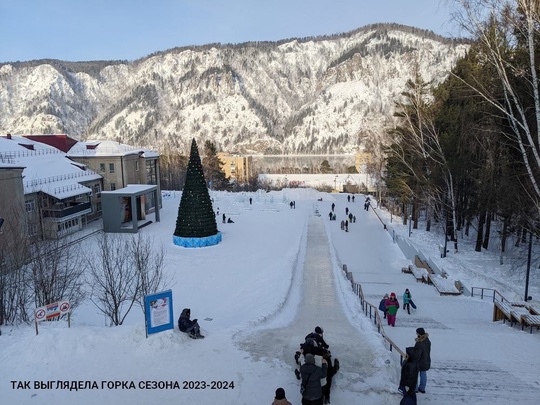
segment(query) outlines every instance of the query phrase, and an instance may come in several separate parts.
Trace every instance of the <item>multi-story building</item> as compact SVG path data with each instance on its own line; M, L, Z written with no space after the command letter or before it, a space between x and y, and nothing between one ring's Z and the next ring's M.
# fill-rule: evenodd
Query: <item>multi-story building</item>
M123 188L130 184L154 185L158 187L158 201L154 201L154 197L150 194L146 202L148 208L161 206L161 193L159 185L159 154L150 150L123 144L117 142L97 140L93 141L79 142L70 148L67 155L70 159L83 164L100 174L103 178L103 191L114 191Z
M358 173L366 173L367 171L367 167L371 162L372 164L372 154L368 152L360 151L356 153L355 158L355 166Z
M253 168L252 160L252 156L247 156L239 154L233 153L222 152L218 152L217 155L220 160L223 164L223 170L226 176L232 180L236 181L238 183L247 183L252 176L252 166Z
M159 155L151 151L106 141L78 142L65 135L39 135L0 137L0 218L5 218L3 230L15 223L20 227L24 227L31 240L62 237L83 228L89 220L102 217L101 191L123 188L130 184L156 185L159 191L148 195L144 200L146 211L150 212L157 204L161 205L159 186ZM18 215L10 214L11 210Z
M81 229L92 216L97 217L98 213L93 212L90 200L93 191L101 186L102 180L101 176L82 165L74 162L67 158L63 152L51 146L22 137L9 135L4 138L0 138L0 160L12 165L16 165L22 168L22 177L9 187L22 190L22 199L20 204L24 208L25 214L24 219L19 217L12 220L26 223L28 235L32 240L43 238L57 238L71 233ZM9 183L4 179L1 186L2 190Z
M0 250L6 253L14 250L20 242L26 240L27 232L26 228L27 226L24 201L24 195L22 183L23 179L23 167L14 163L0 154L0 235ZM0 265L6 259L3 254L0 254Z

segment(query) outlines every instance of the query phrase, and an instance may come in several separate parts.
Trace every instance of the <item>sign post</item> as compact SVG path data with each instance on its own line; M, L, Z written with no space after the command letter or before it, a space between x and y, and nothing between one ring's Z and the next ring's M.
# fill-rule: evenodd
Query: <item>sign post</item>
M145 302L145 314L146 332L147 338L149 334L151 334L174 328L172 300L172 290L168 290L163 292L153 294L145 296L144 300Z
M70 305L69 301L60 301L40 307L39 307L34 310L34 316L36 332L36 336L39 333L38 328L38 322L46 320L50 320L61 316L67 313L68 315L68 327L70 327Z

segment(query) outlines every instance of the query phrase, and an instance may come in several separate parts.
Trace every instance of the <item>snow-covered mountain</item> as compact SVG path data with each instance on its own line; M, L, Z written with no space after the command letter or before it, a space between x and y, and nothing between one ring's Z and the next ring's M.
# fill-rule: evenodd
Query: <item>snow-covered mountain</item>
M442 38L428 31L392 24L380 24L364 27L349 33L330 36L228 45L212 44L205 46L170 49L132 62L120 61L66 62L51 60L0 64L0 131L5 134L66 133L77 139L111 139L134 145L186 149L194 136L200 143L210 138L220 150L272 154L351 154L362 148L372 149L384 136L383 128L393 123L394 103L417 67L425 80L437 83L444 79L458 58L464 55L469 46L464 42Z

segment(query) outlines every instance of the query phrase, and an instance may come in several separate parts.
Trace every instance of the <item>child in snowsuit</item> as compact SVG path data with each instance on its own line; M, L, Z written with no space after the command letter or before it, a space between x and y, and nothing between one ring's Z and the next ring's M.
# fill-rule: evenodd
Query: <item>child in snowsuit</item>
M409 290L410 289L406 289L403 295L403 309L407 309L408 314L410 314L410 306L414 307L412 308L416 310L416 306L412 300L412 296Z
M387 317L388 325L395 327L396 316L399 308L400 306L399 302L396 297L395 293L392 292L390 295L390 298L385 301L385 305L387 312Z
M197 319L190 320L190 308L185 308L182 312L178 321L178 326L180 330L185 333L188 333L190 337L196 339L200 338L204 338L204 336L200 334L200 328Z
M379 310L384 312L384 318L382 319L386 319L387 317L386 305L386 301L389 297L388 293L387 295L386 293L383 298L381 300L379 306Z

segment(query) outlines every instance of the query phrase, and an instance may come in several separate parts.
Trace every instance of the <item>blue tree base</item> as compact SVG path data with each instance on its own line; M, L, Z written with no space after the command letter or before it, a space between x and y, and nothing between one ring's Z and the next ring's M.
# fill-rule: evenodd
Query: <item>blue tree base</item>
M222 240L222 235L220 231L217 234L206 237L197 238L189 237L191 238L185 237L181 237L173 235L173 243L176 245L189 248L204 247L216 245Z

